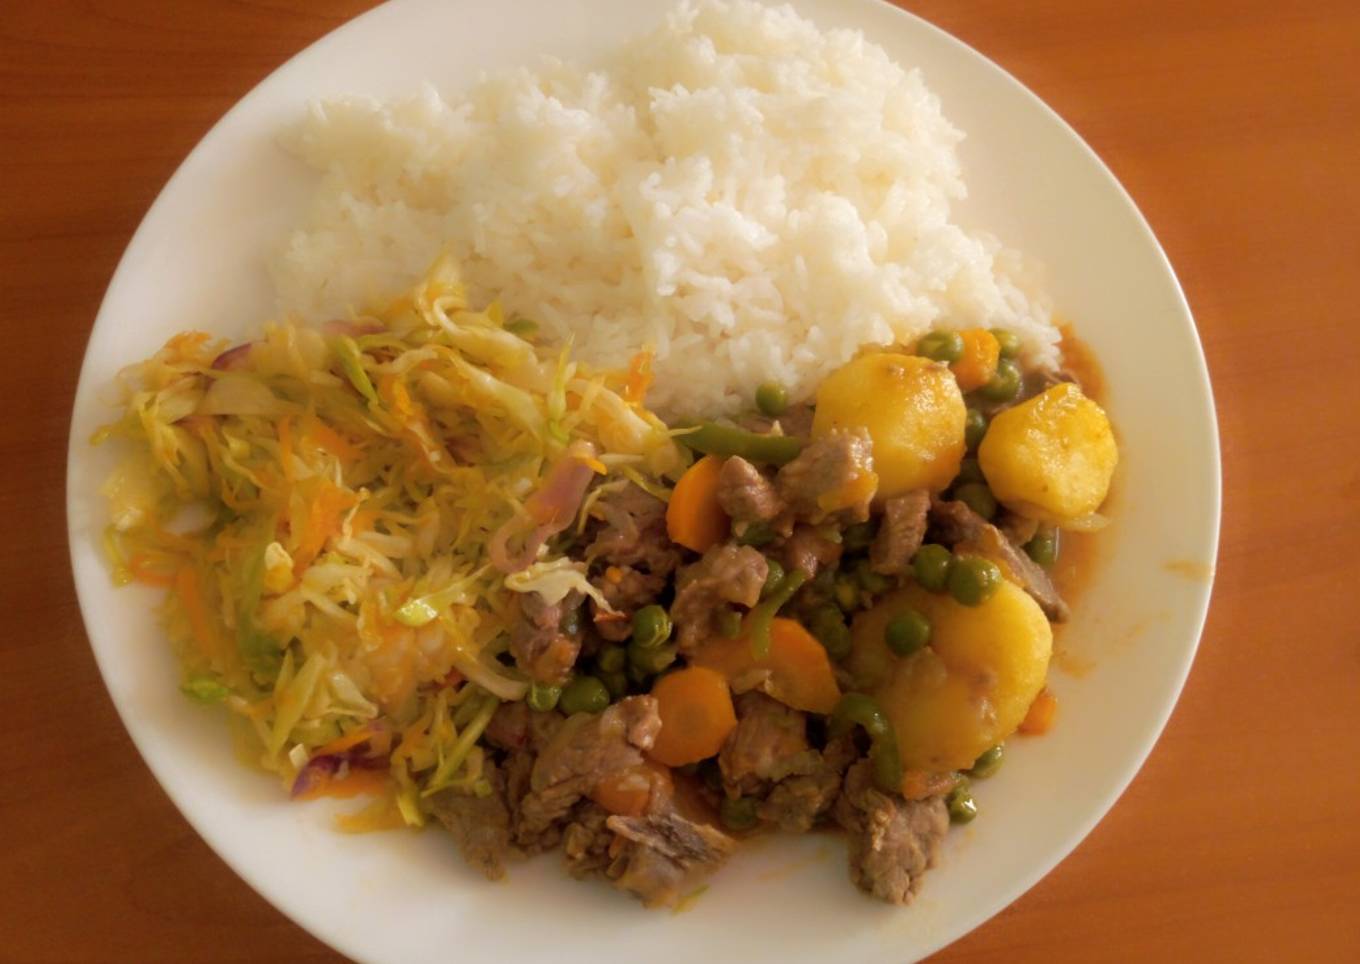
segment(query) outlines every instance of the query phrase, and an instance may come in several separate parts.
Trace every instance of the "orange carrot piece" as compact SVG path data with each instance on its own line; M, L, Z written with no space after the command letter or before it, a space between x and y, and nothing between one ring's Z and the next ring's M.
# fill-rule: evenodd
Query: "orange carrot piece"
M329 538L339 530L345 512L354 505L355 497L331 483L324 482L309 504L306 524L293 556L295 573L300 575L322 550Z
M624 816L639 816L646 812L654 798L669 798L673 790L673 782L668 768L659 763L649 760L640 765L616 772L595 786L589 795L592 800L611 813Z
M1046 687L1036 697L1019 727L1019 733L1030 735L1041 735L1047 733L1052 727L1055 720L1057 709L1057 699Z
M985 385L996 373L1000 356L999 342L993 334L986 329L977 328L960 331L964 346L962 356L950 365L960 389L965 392L972 391Z
M188 619L193 637L202 655L211 661L218 656L217 633L203 596L197 573L193 565L185 564L177 572L174 581L175 592Z
M825 714L831 712L841 695L826 649L796 620L776 617L771 624L771 645L769 655L757 659L746 632L733 639L716 638L703 645L690 660L694 665L712 668L731 680L766 675L762 687L767 694L795 709Z
M385 770L376 770L352 767L345 777L318 781L316 785L299 794L293 799L308 800L323 796L342 798L348 798L360 795L381 795L389 788L389 772Z
M356 462L361 453L348 439L318 418L313 417L308 420L305 434L320 447L325 449L345 463Z
M136 582L146 585L161 588L168 588L175 584L175 574L155 569L151 564L150 558L144 553L137 552L127 559L126 568L129 573Z
M719 503L717 496L719 475L724 461L717 456L706 455L690 467L675 485L666 513L668 535L673 542L701 553L725 539L730 529L730 520Z
M907 770L904 775L901 791L905 799L912 800L922 800L930 797L947 793L959 782L956 774L935 772L922 770Z
M652 364L653 353L648 349L636 353L630 361L622 394L623 398L630 403L641 404L644 400L653 379Z
M727 680L721 673L705 667L691 666L661 677L653 687L652 694L657 699L661 728L650 752L652 758L669 766L680 766L700 761L716 754L736 725L736 718Z

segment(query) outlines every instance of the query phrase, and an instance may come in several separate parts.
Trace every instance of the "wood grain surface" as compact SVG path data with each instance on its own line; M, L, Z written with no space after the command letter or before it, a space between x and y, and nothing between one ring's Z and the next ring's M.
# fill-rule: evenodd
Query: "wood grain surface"
M1360 3L1152 0L906 0L906 5L1000 63L1063 115L1105 159L1147 215L1178 271L1198 320L1216 390L1223 441L1225 512L1217 585L1201 652L1168 730L1131 788L1078 850L1013 906L939 955L948 962L1090 960L1360 961L1360 318ZM0 513L9 541L0 556L0 700L9 733L0 743L0 961L334 961L335 955L269 907L207 849L158 788L118 722L89 652L68 569L62 489L67 425L83 345L116 262L148 205L194 143L231 104L289 55L369 5L366 0L7 0L0 16L0 331L9 350L0 395Z

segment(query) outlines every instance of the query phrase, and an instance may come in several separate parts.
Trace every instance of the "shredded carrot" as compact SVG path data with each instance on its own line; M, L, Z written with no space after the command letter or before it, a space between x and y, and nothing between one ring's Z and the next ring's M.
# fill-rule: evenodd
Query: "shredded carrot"
M168 588L175 583L175 574L161 570L152 567L150 558L146 553L136 552L129 557L126 563L126 569L134 580L142 584L162 588Z
M375 731L367 726L359 726L344 735L321 746L312 751L312 756L324 756L343 752L370 740L374 735Z
M355 504L355 496L324 479L309 504L305 528L299 539L296 551L292 553L295 573L299 578L324 547L328 539L339 530L344 513Z
M310 417L307 422L304 434L321 447L337 457L343 463L352 463L359 459L361 452L340 433L315 417Z
M670 766L680 766L696 762L716 754L737 724L727 679L716 670L701 666L691 666L662 676L653 687L651 695L656 699L661 728L650 751L651 758Z
M1055 720L1057 709L1057 701L1055 696L1046 688L1040 692L1031 705L1024 719L1019 726L1019 733L1030 735L1041 735L1047 733L1052 727Z
M988 329L976 328L960 332L964 347L961 357L950 365L960 389L965 392L976 390L986 384L996 373L1000 355L1000 347L997 339Z
M702 645L690 660L694 665L710 667L731 680L763 676L762 688L772 697L795 709L826 714L832 711L841 694L826 649L800 624L793 619L777 618L771 622L771 644L769 654L761 658L756 657L747 631L732 639L716 638Z
M667 507L666 520L669 537L674 542L701 553L725 539L730 529L730 521L717 499L719 477L723 463L722 459L713 455L706 455L691 466L676 483Z
M185 564L178 571L174 579L175 592L189 621L192 634L203 656L211 660L216 658L218 649L216 629L204 600L196 569L192 564Z
M653 380L652 364L653 354L649 348L637 353L631 358L622 393L623 398L630 403L638 404L642 403Z
M351 768L345 777L320 780L312 787L296 796L297 800L309 800L324 796L340 798L348 798L360 795L379 795L384 793L390 788L389 771L360 768Z

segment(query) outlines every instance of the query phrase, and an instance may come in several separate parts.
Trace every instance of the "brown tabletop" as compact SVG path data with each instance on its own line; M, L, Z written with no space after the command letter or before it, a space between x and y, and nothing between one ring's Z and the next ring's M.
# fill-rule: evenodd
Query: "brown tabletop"
M1013 906L939 955L939 961L1093 960L1360 961L1360 387L1360 3L1238 0L909 0L904 4L999 62L1065 117L1107 162L1144 211L1177 269L1197 318L1218 398L1225 478L1223 536L1212 613L1190 681L1163 738L1126 794L1077 851ZM0 702L11 727L0 758L0 961L334 960L336 956L265 903L207 849L159 789L122 729L98 676L77 610L68 566L62 493L67 425L83 345L114 266L146 208L192 145L237 98L298 49L370 5L366 0L9 0L0 19L0 333L12 350L0 393L0 506L11 541L0 559Z

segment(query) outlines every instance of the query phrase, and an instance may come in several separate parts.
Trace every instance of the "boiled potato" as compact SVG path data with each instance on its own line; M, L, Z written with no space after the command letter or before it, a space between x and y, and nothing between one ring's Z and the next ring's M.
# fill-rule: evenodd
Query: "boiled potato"
M1106 498L1119 455L1108 418L1101 407L1083 394L1078 385L1064 382L1023 403L994 416L977 453L981 469L995 497L1014 512L1058 525L1095 513Z
M921 357L886 352L865 355L851 361L826 378L818 390L812 435L820 438L835 429L866 428L873 442L874 467L879 479L879 496L888 497L919 488L944 489L957 473L965 451L964 430L966 411L957 383L946 366Z
M904 768L937 772L967 768L984 751L1012 735L1045 682L1052 646L1052 627L1036 603L1018 586L1005 580L994 595L978 607L963 606L948 595L933 593L914 585L889 596L854 620L852 628L853 649L848 663L856 688L873 695L894 725ZM888 622L907 608L914 608L931 620L932 632L930 646L906 658L895 656L883 640Z

